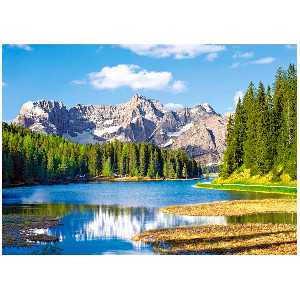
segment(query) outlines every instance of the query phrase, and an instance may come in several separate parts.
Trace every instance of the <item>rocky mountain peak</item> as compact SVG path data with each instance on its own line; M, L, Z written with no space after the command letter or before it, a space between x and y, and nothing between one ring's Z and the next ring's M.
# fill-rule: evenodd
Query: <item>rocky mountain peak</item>
M115 105L89 105L77 104L68 110L63 103L52 100L29 101L24 103L19 114L13 122L17 124L41 133L52 134L66 137L71 141L75 141L81 144L88 143L102 143L116 138L123 142L142 142L147 141L162 147L175 149L182 148L202 162L207 163L218 162L223 156L225 149L225 138L228 115L222 117L207 103L190 108L181 108L175 111L169 110L165 111L164 107L158 100L135 94L129 102Z

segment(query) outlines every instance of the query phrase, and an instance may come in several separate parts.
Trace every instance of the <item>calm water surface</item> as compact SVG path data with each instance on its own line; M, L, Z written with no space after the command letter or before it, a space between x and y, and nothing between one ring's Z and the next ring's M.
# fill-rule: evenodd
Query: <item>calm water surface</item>
M227 200L250 199L281 198L294 197L289 195L269 194L250 192L227 191L204 189L199 189L192 187L199 181L193 180L187 181L130 182L82 183L63 185L4 188L2 192L2 206L3 214L12 214L17 213L47 215L61 215L63 225L54 228L38 231L59 237L59 247L63 250L63 254L153 254L150 246L140 242L130 241L133 236L145 230L186 225L209 224L231 224L253 222L269 222L274 223L283 222L296 224L297 220L296 214L277 214L255 215L239 217L201 217L170 215L157 211L162 207L179 204L192 204ZM3 254L29 254L37 247L23 248L12 247L2 249Z

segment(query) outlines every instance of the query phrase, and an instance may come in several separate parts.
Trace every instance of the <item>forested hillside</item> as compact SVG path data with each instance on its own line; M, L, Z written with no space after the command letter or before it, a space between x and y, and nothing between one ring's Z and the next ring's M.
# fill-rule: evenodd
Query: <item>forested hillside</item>
M2 167L3 183L10 184L20 182L30 183L34 182L45 183L51 183L55 181L67 181L77 176L93 177L102 175L110 177L115 174L141 177L156 178L188 178L201 176L202 172L194 159L190 159L187 154L180 150L175 151L171 150L162 150L157 146L153 146L147 143L122 143L116 139L109 143L90 145L92 144L80 145L65 138L61 138L57 136L40 134L24 128L11 124L2 123L2 141L3 169Z
M220 175L225 179L229 177L234 171L241 171L245 168L250 170L251 176L256 175L263 175L272 171L275 180L282 173L288 174L292 180L297 180L297 72L294 65L290 65L287 72L279 68L275 77L275 81L272 88L268 85L266 89L261 81L256 89L252 81L242 100L239 99L234 117L230 117L227 128L227 133L226 140L227 146L224 158L224 166Z

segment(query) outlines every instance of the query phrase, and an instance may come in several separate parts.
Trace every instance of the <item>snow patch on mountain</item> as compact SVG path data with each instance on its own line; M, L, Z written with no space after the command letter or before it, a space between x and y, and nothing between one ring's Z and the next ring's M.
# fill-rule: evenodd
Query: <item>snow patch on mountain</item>
M95 135L100 137L101 136L102 136L107 133L113 133L118 131L121 127L122 126L111 126L106 128L105 128L101 130L98 130L98 129L93 132Z
M204 103L203 105L202 103L202 107L208 112L212 112L212 110L209 104L208 103Z
M193 124L194 123L189 123L187 124L180 129L179 131L175 132L169 132L166 134L170 137L175 137L173 136L177 137L178 136L189 129L190 129Z

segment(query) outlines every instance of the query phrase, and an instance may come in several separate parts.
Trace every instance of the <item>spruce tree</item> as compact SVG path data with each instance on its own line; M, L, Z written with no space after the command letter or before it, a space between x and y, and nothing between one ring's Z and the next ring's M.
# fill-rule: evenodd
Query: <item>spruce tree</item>
M147 148L145 143L142 143L140 148L139 163L139 173L142 177L146 175L147 169Z
M222 170L222 175L225 179L226 178L235 170L236 165L234 156L233 141L232 136L233 132L233 128L234 122L232 116L230 115L227 126L226 143L226 149L223 160L224 166Z
M256 103L256 138L255 142L256 146L256 151L254 163L251 167L254 174L260 173L264 174L270 171L271 162L269 156L270 152L269 147L268 133L269 131L268 108L264 87L261 81L257 92Z
M110 177L113 175L113 168L111 160L111 157L108 157L104 164L102 174L103 172L103 176Z
M135 145L131 145L129 152L129 176L134 177L135 175L138 163L137 161L137 157Z
M182 177L186 179L188 178L188 176L187 167L185 163L182 170Z
M245 122L244 110L241 101L241 99L239 98L236 109L233 121L234 125L232 129L232 136L230 141L232 149L233 155L233 169L237 169L238 168L243 164L244 156L244 147L246 131Z

